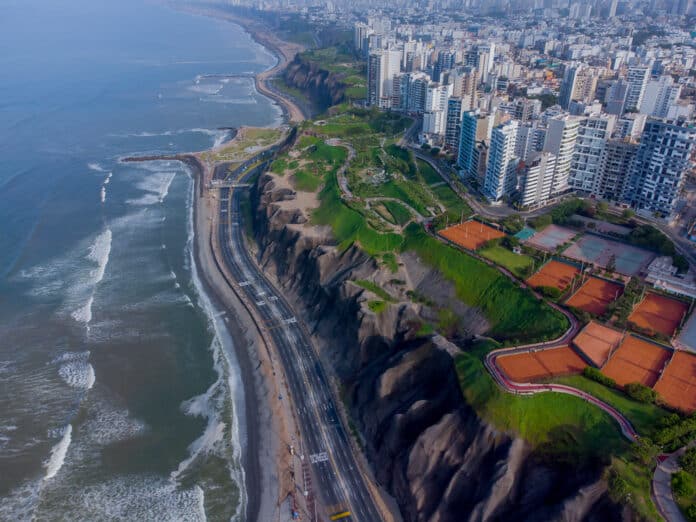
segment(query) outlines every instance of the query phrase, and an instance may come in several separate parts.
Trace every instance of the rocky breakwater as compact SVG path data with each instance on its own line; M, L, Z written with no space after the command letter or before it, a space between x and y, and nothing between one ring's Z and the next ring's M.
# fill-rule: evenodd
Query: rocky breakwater
M308 325L325 364L334 373L337 387L378 482L395 497L405 521L562 520L621 520L621 510L609 501L600 463L581 464L550 458L530 448L523 440L497 430L483 421L462 397L452 357L460 348L441 337L424 338L417 335L433 303L443 299L462 317L463 331L470 335L483 333L489 327L480 313L458 301L448 283L412 255L401 255L397 273L384 268L357 248L338 249L328 228L309 224L310 210L319 204L315 196L293 191L287 179L264 173L251 191L259 261L284 291ZM371 281L390 294L387 304L376 313L367 303L387 297L364 282ZM415 303L405 295L426 294L430 305Z

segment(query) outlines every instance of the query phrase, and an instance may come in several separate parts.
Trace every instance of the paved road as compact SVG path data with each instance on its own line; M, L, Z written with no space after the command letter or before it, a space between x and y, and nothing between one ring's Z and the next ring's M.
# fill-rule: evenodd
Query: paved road
M221 188L220 195L219 241L225 264L255 308L275 346L283 366L303 435L305 457L317 461L312 463L315 486L326 506L337 506L336 510L349 509L354 515L347 520L370 522L382 520L354 455L349 436L338 414L328 379L312 346L307 332L284 298L265 277L249 254L244 244L240 210L240 189Z
M672 474L679 470L678 460L685 452L690 447L696 445L696 441L692 441L689 445L685 446L671 454L660 456L663 458L658 458L658 464L655 469L652 481L652 493L653 499L662 517L669 522L687 522L685 517L676 503L672 494L671 481Z

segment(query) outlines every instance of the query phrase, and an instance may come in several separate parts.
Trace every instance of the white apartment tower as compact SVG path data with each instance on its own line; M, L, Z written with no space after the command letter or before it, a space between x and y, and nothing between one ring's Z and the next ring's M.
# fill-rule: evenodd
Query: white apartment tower
M530 157L523 170L523 179L521 185L521 190L520 203L523 207L530 208L536 208L543 205L548 202L551 197L556 158L552 153L546 152L535 153Z
M519 160L515 154L515 149L518 121L512 120L495 128L492 132L484 182L483 193L490 202L499 202L505 197L510 195L516 189L517 181L517 169Z
M390 108L392 93L394 76L400 72L400 67L401 53L397 50L383 50L379 49L370 52L368 59L368 103L371 105L377 105L384 108Z
M646 87L650 77L650 66L633 66L628 69L627 79L628 85L624 109L627 111L636 111L640 108Z
M673 78L670 76L662 76L657 80L649 80L646 86L640 107L640 112L647 115L659 118L667 118L670 112L670 108L677 104L681 93L682 85L675 85Z
M553 181L552 194L558 194L567 191L569 187L568 181L570 173L571 164L579 128L580 118L566 115L559 115L548 119L547 130L543 150L545 152L550 152L556 156L556 162Z
M570 172L568 181L571 188L595 195L598 190L602 167L601 163L602 155L606 142L612 134L615 120L613 116L593 115L580 120L575 146L571 162Z

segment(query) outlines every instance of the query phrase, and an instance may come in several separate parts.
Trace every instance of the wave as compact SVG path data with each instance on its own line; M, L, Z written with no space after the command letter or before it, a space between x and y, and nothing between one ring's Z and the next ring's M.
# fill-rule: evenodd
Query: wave
M92 365L85 361L74 361L63 365L60 367L58 372L61 377L69 386L84 390L88 390L92 388L96 379L94 369Z
M253 97L243 98L236 98L214 97L208 98L200 98L199 101L203 102L207 102L225 104L248 105L254 104L258 103L257 99Z
M97 163L91 162L93 163L88 163L87 167L91 170L97 172L105 172L105 170L102 166Z
M102 183L100 194L101 204L105 203L106 197L106 187L110 182L112 175L110 171Z
M108 263L110 255L112 243L112 234L111 229L107 227L102 233L97 236L94 242L91 246L88 254L87 259L97 264L97 268L92 271L93 281L95 285L102 281L104 276L106 267Z
M100 190L100 200L102 204L105 203L106 199L106 190L105 186L102 186Z
M195 186L191 172L187 170L190 181L190 187L187 200L188 216L188 237L186 246L191 270L191 276L200 307L207 315L209 327L215 335L211 347L213 352L214 368L219 377L204 395L187 401L182 405L187 413L207 416L209 420L205 432L188 448L192 455L181 464L173 476L179 476L194 459L195 455L214 445L223 443L228 449L230 465L228 465L231 480L239 487L240 497L233 520L239 520L246 509L246 479L245 470L242 465L241 432L240 419L244 418L246 406L244 392L240 383L239 366L233 349L232 340L227 333L210 299L206 293L200 279L194 253L194 242L195 238L194 217ZM218 418L222 410L219 400L229 404L229 418L228 425L221 435L219 430L225 427L223 421Z
M65 458L72 439L72 425L68 424L63 430L63 434L61 439L51 450L51 454L44 464L46 471L44 478L44 480L48 480L54 477L59 472L65 461Z
M92 305L95 296L91 295L85 304L71 313L71 316L75 321L86 324L88 325L91 321L92 317Z
M176 172L159 171L155 171L155 175L149 176L144 180L136 184L136 188L149 193L139 198L126 200L128 204L133 205L146 206L161 203L165 200L168 194L171 184L176 176Z

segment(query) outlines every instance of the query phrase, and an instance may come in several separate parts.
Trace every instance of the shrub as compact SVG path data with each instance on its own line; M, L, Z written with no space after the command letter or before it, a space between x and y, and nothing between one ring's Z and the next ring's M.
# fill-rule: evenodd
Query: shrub
M545 286L540 286L535 289L544 296L549 298L556 299L561 296L561 290L555 287Z
M673 493L679 497L689 497L693 495L696 490L694 483L694 477L684 471L678 471L672 475L671 484Z
M684 455L680 458L679 463L684 470L692 475L696 475L696 448L691 448L686 451Z
M648 387L636 382L625 385L624 389L628 396L632 398L637 401L647 403L654 403L657 398L657 392Z
M685 512L687 520L690 522L696 522L696 504L691 504L693 505L688 506Z
M630 488L628 483L615 470L611 470L608 481L608 487L610 498L616 502L624 502L630 493Z
M597 369L589 366L584 368L583 372L583 376L587 378L609 387L616 387L617 385L615 380L604 375Z

